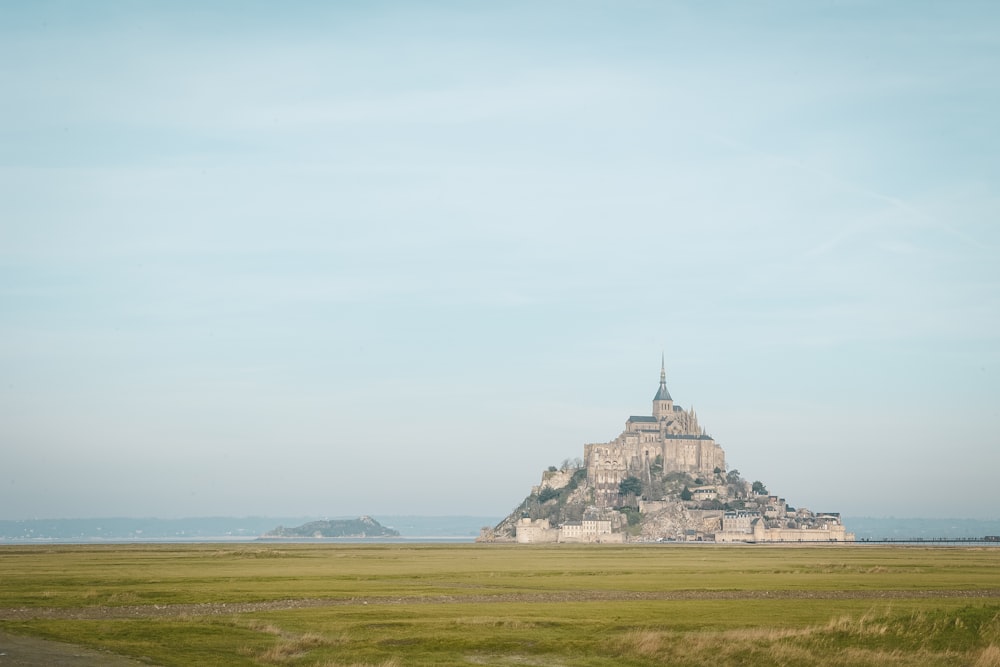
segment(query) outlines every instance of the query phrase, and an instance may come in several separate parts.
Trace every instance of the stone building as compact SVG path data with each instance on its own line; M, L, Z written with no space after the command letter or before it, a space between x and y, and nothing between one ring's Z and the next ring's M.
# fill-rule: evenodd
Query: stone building
M567 521L557 527L551 526L549 521L545 519L534 520L524 517L519 520L515 527L515 541L522 544L532 544L557 542L564 543L623 543L625 534L613 531L613 522L607 519L591 518L586 518L582 521Z
M559 529L552 527L547 519L533 520L524 516L516 523L515 530L515 536L516 542L523 544L552 543L557 542L559 537Z
M613 442L588 444L584 448L584 461L590 483L595 492L595 501L598 506L608 506L617 500L620 482L630 476L649 479L651 466L660 465L664 473L683 472L699 475L712 475L715 469L726 470L725 455L720 445L700 427L695 410L686 410L674 403L666 385L665 367L661 359L660 385L652 401L652 416L630 416L625 424L625 429Z
M806 510L801 510L796 514L807 524L794 528L783 526L778 522L773 522L769 525L766 518L758 511L727 511L723 516L721 524L722 530L715 534L715 542L720 543L745 542L756 543L783 542L855 542L854 533L848 533L841 521L839 513L814 514Z
M721 525L723 532L730 533L743 533L748 534L753 532L754 523L758 521L761 517L760 511L752 511L740 510L738 511L728 511L724 513Z

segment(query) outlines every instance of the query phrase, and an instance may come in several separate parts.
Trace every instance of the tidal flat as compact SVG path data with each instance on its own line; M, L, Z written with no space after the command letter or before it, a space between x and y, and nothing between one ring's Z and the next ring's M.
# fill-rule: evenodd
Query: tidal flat
M16 545L0 547L0 630L13 634L68 642L153 665L303 665L323 667L413 665L545 665L568 666L655 665L953 665L1000 666L1000 547L621 545L333 544L265 544Z

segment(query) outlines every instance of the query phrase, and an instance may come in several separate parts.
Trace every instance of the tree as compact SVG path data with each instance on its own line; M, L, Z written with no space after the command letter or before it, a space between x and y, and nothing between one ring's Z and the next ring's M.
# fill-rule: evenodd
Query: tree
M633 476L630 476L620 482L619 489L619 493L624 496L631 495L629 494L638 496L641 495L642 487L641 480Z
M682 501L689 501L693 499L693 495L686 485L681 492L680 497Z
M637 509L632 507L624 507L617 510L627 517L627 522L630 527L639 525L641 521L641 515Z
M538 495L538 500L540 503L544 503L552 499L557 498L560 494L558 490L553 488L549 486L544 486L540 491Z
M732 484L738 483L741 479L740 472L736 469L731 469L727 474L727 483Z
M763 483L759 480L752 483L752 490L754 494L761 495L766 495L769 493L767 489Z

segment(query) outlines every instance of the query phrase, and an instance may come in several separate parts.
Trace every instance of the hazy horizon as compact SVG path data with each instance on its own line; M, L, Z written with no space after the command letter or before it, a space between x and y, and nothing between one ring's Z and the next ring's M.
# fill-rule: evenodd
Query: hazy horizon
M358 514L342 514L338 513L287 515L268 514L238 515L204 515L170 516L118 515L96 516L59 516L4 518L0 520L4 522L37 521L96 521L105 519L173 521L226 519L243 520L332 520L353 519L365 516L370 516L381 521L380 517L408 517L425 519L482 518L494 519L498 522L508 515L448 514L429 515L392 512L379 514L364 513ZM843 518L858 520L903 521L927 520L932 521L966 521L986 523L1000 521L997 517L982 518L961 516L935 517L877 515L851 515Z
M728 465L799 507L854 516L997 518L1000 459L1000 130L1000 6L993 3L595 2L421 3L5 3L0 10L0 401L0 516L169 516L414 514L505 516L527 495L545 468L583 455L583 444L614 439L630 415L649 414L664 352L669 391L725 449Z
M137 542L175 542L223 540L252 541L279 527L297 527L316 520L357 520L357 516L301 516L297 517L195 517L175 519L109 517L85 519L50 519L0 520L0 543L86 543L110 541ZM1000 520L849 517L843 517L844 525L859 541L889 539L979 539L1000 534ZM479 536L482 528L496 525L503 517L469 516L446 516L379 515L372 517L382 525L399 531L401 538L411 540L449 538L463 538L470 541Z

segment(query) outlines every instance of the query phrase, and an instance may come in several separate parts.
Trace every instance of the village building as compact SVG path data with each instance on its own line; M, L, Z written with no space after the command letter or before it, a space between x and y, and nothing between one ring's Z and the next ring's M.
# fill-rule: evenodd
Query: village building
M581 521L567 521L557 527L551 526L549 521L545 519L533 520L529 518L521 518L516 525L516 542L524 544L557 542L562 543L622 543L624 539L624 533L612 531L612 521L599 519L585 519Z
M714 535L714 540L719 543L743 542L748 543L792 542L854 542L854 534L846 532L838 513L830 513L817 515L805 511L809 514L797 515L801 520L808 521L807 525L791 527L774 521L769 521L760 511L731 511L724 514L722 520L722 530Z

